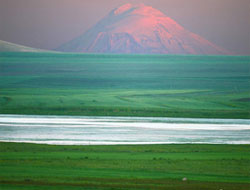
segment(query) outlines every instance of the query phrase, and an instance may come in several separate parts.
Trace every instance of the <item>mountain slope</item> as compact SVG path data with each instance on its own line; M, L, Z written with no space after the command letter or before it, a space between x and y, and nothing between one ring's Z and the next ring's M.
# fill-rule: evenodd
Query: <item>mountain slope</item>
M113 10L103 19L82 35L64 44L56 50L68 52L80 52L103 53L127 53L160 54L229 54L227 51L217 46L197 35L188 31L173 20L154 8L140 4L138 5L126 4Z
M41 52L46 50L42 50L29 47L16 44L0 40L0 52Z

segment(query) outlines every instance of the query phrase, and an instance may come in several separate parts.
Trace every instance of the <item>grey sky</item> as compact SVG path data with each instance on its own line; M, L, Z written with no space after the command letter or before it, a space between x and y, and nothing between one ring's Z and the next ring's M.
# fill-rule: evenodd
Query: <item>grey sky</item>
M136 3L141 2L160 10L167 15L189 30L202 36L215 44L239 54L250 54L250 0L159 0L0 0L0 40L8 41L37 48L52 49L80 35L99 20L105 16L108 12L117 7L129 2Z

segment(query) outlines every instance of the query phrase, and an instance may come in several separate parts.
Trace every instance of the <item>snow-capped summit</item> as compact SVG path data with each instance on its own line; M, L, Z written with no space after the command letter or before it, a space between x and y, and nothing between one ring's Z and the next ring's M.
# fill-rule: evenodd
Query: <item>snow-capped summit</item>
M149 54L229 54L228 52L203 38L187 30L181 26L172 19L168 17L160 11L144 4L126 4L113 10L93 27L91 28L82 35L64 44L56 50L70 52L102 53L126 53Z

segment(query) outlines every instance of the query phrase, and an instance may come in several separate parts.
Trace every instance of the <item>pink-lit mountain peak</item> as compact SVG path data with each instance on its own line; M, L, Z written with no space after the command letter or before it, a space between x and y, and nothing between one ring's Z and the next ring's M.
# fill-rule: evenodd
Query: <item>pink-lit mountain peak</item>
M163 27L165 27L165 29L176 29L183 30L183 28L174 21L159 11L149 6L145 6L144 4L136 4L134 5L130 4L126 4L118 8L113 11L114 15L118 17L122 17L122 21L121 19L120 22L116 22L110 25L113 29L113 33L125 32L138 36L145 36L145 34L152 35L154 35L155 32L161 30L158 28Z
M109 53L116 53L161 54L228 54L228 52L197 35L185 29L173 20L158 10L143 4L126 4L111 11L109 14L81 36L61 46L58 50L62 51L71 52Z
M122 14L131 10L130 14L134 14L146 16L160 16L164 17L165 15L161 12L159 10L152 8L154 7L147 6L142 3L138 4L134 4L128 3L114 10L114 14L117 15Z
M129 3L127 4L126 4L118 8L114 11L114 14L117 15L121 14L127 11L133 7L133 5Z

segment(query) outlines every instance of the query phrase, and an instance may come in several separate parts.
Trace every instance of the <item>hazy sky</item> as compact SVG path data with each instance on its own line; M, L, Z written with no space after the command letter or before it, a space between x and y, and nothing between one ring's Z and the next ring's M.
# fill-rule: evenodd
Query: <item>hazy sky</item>
M0 39L33 47L47 49L52 49L80 35L99 20L109 13L113 9L124 4L129 2L136 3L141 2L160 10L190 31L200 35L212 42L220 46L239 54L250 54L250 0L0 0Z

